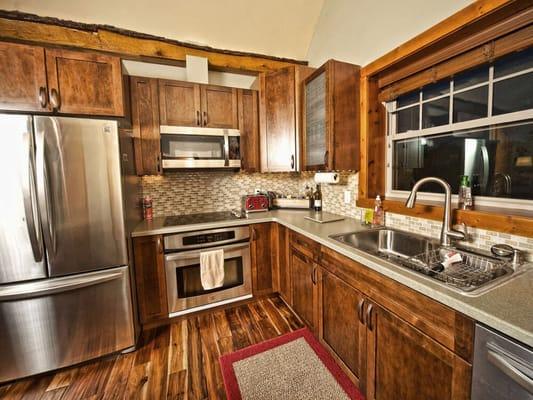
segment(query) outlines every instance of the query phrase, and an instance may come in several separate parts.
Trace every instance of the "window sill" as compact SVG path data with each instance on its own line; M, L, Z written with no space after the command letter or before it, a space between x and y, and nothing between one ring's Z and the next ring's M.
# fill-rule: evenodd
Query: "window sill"
M507 233L520 236L533 237L533 214L529 211L503 209L491 207L479 207L474 210L462 210L454 209L452 220L454 224L465 223L467 226L494 231ZM405 206L405 201L394 199L385 199L383 202L383 207L385 211L404 215L441 221L443 217L443 206L437 205L433 202L421 201L416 204L414 208L410 209ZM375 199L361 198L357 200L356 205L363 208L373 208Z

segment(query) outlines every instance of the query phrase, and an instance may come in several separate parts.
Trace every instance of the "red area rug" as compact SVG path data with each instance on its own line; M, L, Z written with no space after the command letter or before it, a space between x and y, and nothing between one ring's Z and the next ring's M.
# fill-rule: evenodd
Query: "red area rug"
M322 345L318 342L307 328L299 330L259 343L220 357L220 363L228 400L295 399L348 399L365 400L362 395Z

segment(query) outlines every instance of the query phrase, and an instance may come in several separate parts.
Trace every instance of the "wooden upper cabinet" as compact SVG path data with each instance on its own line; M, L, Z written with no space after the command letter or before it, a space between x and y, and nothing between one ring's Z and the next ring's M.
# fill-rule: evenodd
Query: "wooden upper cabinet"
M170 80L163 80L159 79L159 97L160 117L161 125L188 126L201 126L200 85L195 83Z
M302 170L359 170L359 165L359 94L360 67L356 65L330 60L305 79L303 93Z
M161 235L139 237L133 239L133 247L135 266L135 271L137 295L137 300L139 307L139 312L141 323L144 323L159 319L168 317L168 309L166 279L164 263L163 240Z
M233 88L211 85L200 85L201 92L202 126L212 128L216 128L237 129L238 127L237 89Z
M361 293L331 273L321 269L321 276L319 280L319 324L318 328L320 341L329 349L339 363L355 382L361 377L361 367L364 355L365 326L360 323L358 316L358 310L363 304L363 297Z
M251 258L253 282L253 291L255 295L261 295L273 292L273 264L275 261L275 253L272 241L273 223L263 223L261 224L254 224L250 225L251 244Z
M238 89L237 96L238 104L239 126L241 142L240 144L241 150L241 169L251 172L257 172L260 170L259 135L259 121L258 98L258 92L253 90Z
M390 312L370 302L367 307L373 306L371 312L366 311L367 339L367 361L366 398L370 400L395 400L400 398L404 400L466 400L470 398L471 378L471 365L462 359L451 351Z
M160 132L158 100L158 84L157 79L140 77L130 77L131 104L132 124L134 141L135 159L136 170L138 175L153 175L161 173Z
M312 260L303 255L298 252L291 249L290 254L291 283L292 289L292 307L294 310L313 332L316 332L318 307L318 288L317 284L318 276L317 267Z
M299 154L298 147L298 138L300 125L301 111L300 93L302 80L314 69L300 66L291 66L269 73L260 74L260 112L261 170L265 172L278 172L297 171Z
M48 103L47 84L45 62L45 51L43 47L25 45L12 43L0 42L0 109L5 110L36 111L48 111Z
M50 105L53 110L59 113L113 116L122 116L124 112L121 64L120 58L92 52L81 52L59 49L46 49L46 67L48 80Z

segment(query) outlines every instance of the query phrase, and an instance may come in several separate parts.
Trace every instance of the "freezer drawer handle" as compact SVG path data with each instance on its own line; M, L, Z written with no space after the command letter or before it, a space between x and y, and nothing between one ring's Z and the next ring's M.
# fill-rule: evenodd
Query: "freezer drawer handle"
M491 343L487 343L487 358L489 362L514 381L530 393L533 394L533 379L528 374L533 375L533 372L526 365L522 366L529 371L525 373L513 365L505 354L505 351L501 349L497 346Z
M13 301L22 300L51 295L95 285L123 277L123 271L116 271L97 274L92 276L76 277L47 281L32 282L24 284L20 284L4 287L0 287L0 302L5 301Z

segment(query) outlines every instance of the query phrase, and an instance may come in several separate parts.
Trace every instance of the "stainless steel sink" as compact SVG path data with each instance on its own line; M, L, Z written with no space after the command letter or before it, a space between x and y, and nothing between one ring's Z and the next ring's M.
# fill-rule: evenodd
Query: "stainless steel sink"
M342 243L367 253L387 260L397 265L420 273L464 294L478 295L510 278L517 274L508 261L462 248L456 247L442 247L438 241L424 236L398 230L385 228L368 230L329 236ZM458 252L462 260L444 268L441 262L449 251Z

